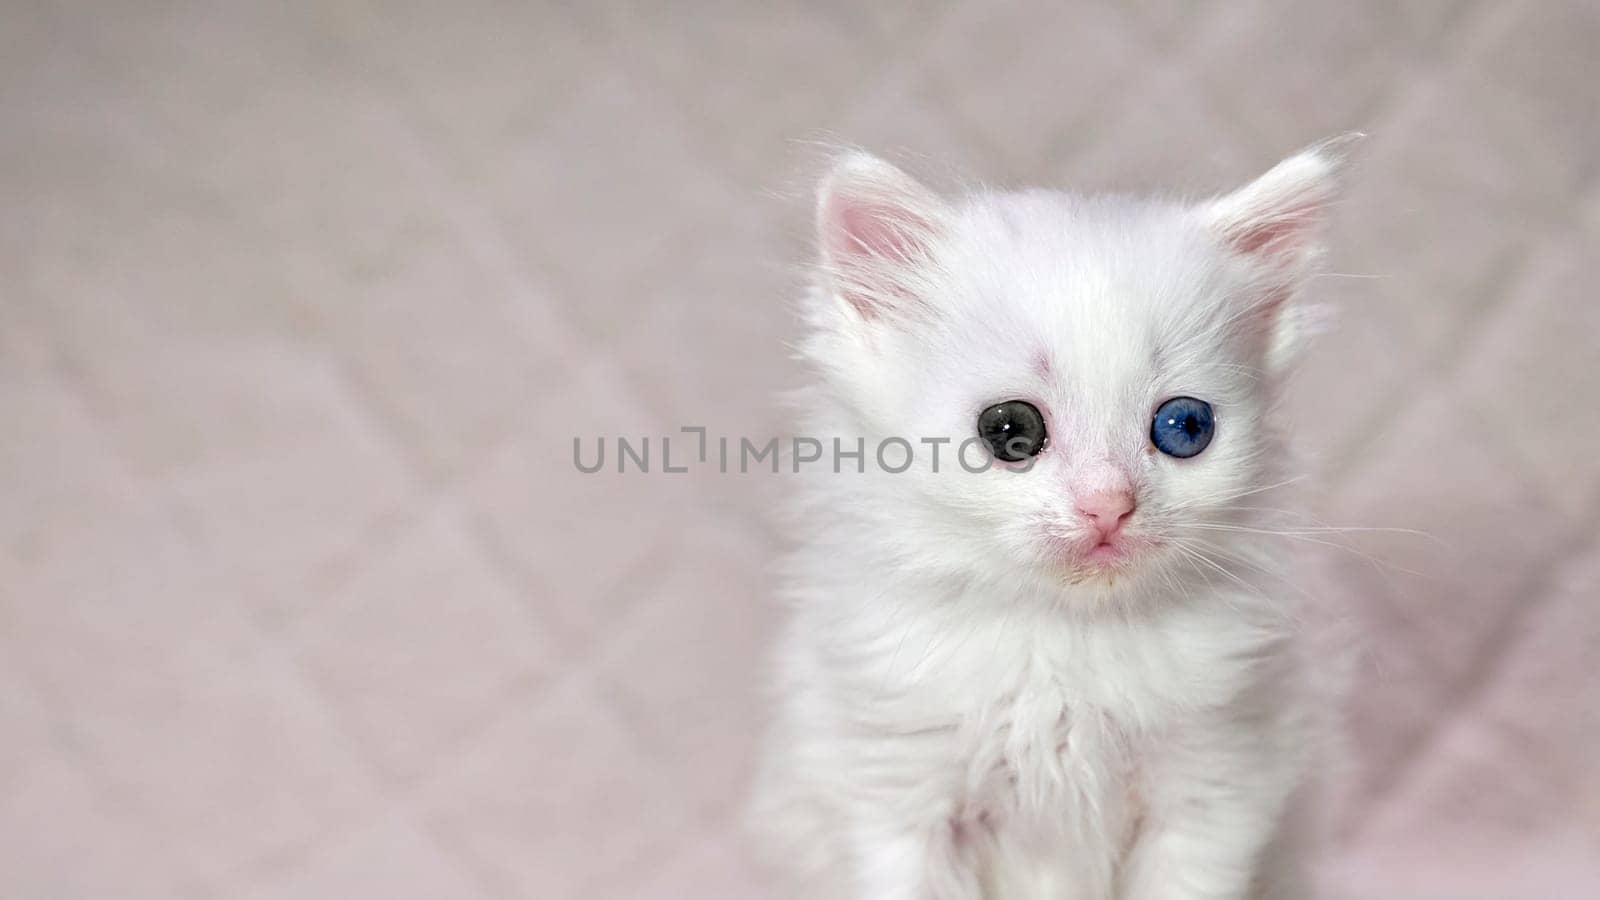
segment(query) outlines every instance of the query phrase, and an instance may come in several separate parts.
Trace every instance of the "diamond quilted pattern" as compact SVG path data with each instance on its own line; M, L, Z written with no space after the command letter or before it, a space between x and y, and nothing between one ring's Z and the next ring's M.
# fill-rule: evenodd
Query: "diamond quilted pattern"
M546 679L554 657L551 638L527 615L515 585L487 559L458 510L435 509L394 537L366 570L357 573L308 630L302 657L357 732L368 740L384 769L401 776L418 776L447 754L450 745L494 717L505 697Z
M1058 144L1080 147L1086 136L1085 122L1107 104L1107 94L1143 71L1137 60L1147 54L1151 44L1139 26L1114 4L1090 3L1070 7L1007 2L956 7L939 25L922 56L922 74L938 86L944 101L990 152L1005 174L1034 177ZM1073 36L1070 53L1059 42L1067 33Z
M534 703L524 698L473 750L457 760L429 786L427 821L488 880L517 895L568 898L610 897L633 888L667 863L673 851L691 844L694 821L680 787L649 759L615 714L586 687L571 680L553 695Z
M92 780L85 789L112 797L122 825L94 825L111 833L150 874L190 888L225 883L237 866L315 839L338 820L372 800L372 785L327 709L244 612L218 568L198 559L164 509L132 497L31 559L4 598L2 649L21 674L35 684L61 722L61 735ZM71 851L71 826L43 830L58 854ZM139 827L123 837L115 834L135 821ZM75 564L52 561L69 552ZM55 765L48 756L32 764Z
M250 900L292 900L311 897L379 896L393 900L427 900L444 897L475 900L494 896L477 879L465 872L425 830L396 816L330 839L320 845L311 859L284 865L242 895Z
M846 4L811 4L792 2L750 7L740 4L722 4L696 9L677 9L650 4L626 3L604 4L616 36L616 51L625 64L635 66L674 98L694 98L681 110L697 144L716 159L727 161L746 183L760 188L770 184L772 160L785 157L789 141L828 130L836 124L839 109L860 84L870 83L893 54L893 42L876 38L856 21L859 15Z
M8 889L27 896L58 897L123 896L145 898L183 896L168 878L161 843L144 836L132 824L141 820L135 816L118 817L108 812L86 776L57 752L33 756L18 772L18 785L0 800L0 828L4 828L9 838L3 854ZM94 847L95 866L82 865L84 847Z
M1328 525L1416 529L1331 534L1307 586L1366 635L1352 708L1356 778L1339 844L1327 853L1327 897L1589 897L1600 878L1600 770L1596 769L1597 426L1587 412L1600 368L1589 270L1600 239L1600 7L1583 0L1401 4L932 2L654 5L647 3L326 4L118 6L85 17L59 4L15 4L0 15L0 415L0 895L35 898L539 897L608 900L764 896L735 822L762 717L762 658L777 614L770 597L783 477L660 473L660 438L692 424L730 435L783 433L789 422L773 393L794 383L795 288L811 244L806 196L818 142L880 149L936 181L1217 191L1335 130L1364 129L1318 297L1338 311L1283 405L1305 452L1311 512ZM583 475L572 466L571 439L651 438L652 473Z
M772 554L770 546L723 526L679 534L673 554L652 584L641 590L640 608L601 663L601 683L612 694L643 745L664 757L673 769L684 773L684 784L697 807L708 814L732 815L753 767L759 733L752 725L762 721L764 655L772 634L773 606L760 601L772 591L762 563ZM728 760L728 766L702 767L694 762L718 756ZM699 563L703 559L720 560L715 570Z
M1582 411L1593 402L1586 375L1600 369L1600 344L1593 339L1600 330L1600 312L1592 302L1588 263L1600 241L1600 231L1592 227L1536 256L1491 323L1469 381L1485 420L1494 422L1501 436L1525 462L1518 466L1542 491L1549 503L1576 523L1592 522L1591 510L1600 491L1600 471L1578 449L1600 440L1599 423ZM1527 390L1529 383L1541 385L1539 390Z
M1306 134L1333 134L1362 127L1391 95L1390 86L1407 68L1424 38L1438 35L1436 26L1413 29L1394 17L1375 14L1379 3L1333 6L1310 4L1277 4L1264 1L1220 6L1199 36L1194 63L1196 74L1268 147L1289 148L1304 142Z
M1397 790L1396 796L1362 831L1368 857L1393 863L1396 848L1405 848L1411 859L1406 869L1385 870L1368 864L1349 867L1350 896L1393 896L1395 870L1403 871L1421 895L1490 898L1536 889L1540 896L1581 897L1595 876L1593 849L1600 841L1593 814L1600 796L1600 781L1590 749L1600 734L1600 716L1596 715L1593 660L1600 644L1591 602L1600 583L1600 554L1591 548L1560 567L1548 593L1525 601L1535 607L1531 618L1506 639L1509 643L1480 696L1449 721L1433 752ZM1460 876L1475 851L1503 853L1510 847L1520 848L1507 864L1473 882Z
M1472 687L1508 625L1516 619L1528 594L1539 589L1543 573L1565 548L1561 519L1529 486L1500 476L1508 462L1489 442L1456 442L1447 461L1440 460L1435 434L1454 423L1473 420L1471 411L1443 390L1411 408L1374 453L1369 466L1346 475L1344 493L1330 502L1327 520L1338 526L1414 529L1415 534L1363 530L1332 539L1350 550L1339 553L1340 582L1330 593L1365 619L1370 655L1356 691L1365 698L1356 711L1357 730L1369 757L1368 785L1387 786L1437 721L1432 711L1447 708ZM1457 502L1457 484L1477 484L1471 503ZM1422 477L1446 464L1451 478Z
M616 374L584 365L542 388L538 412L551 417L548 431L523 432L502 444L469 479L464 488L490 552L508 561L532 591L537 611L570 638L597 640L635 600L636 584L649 579L668 551L676 514L695 506L688 481L660 472L660 439L667 432L631 401ZM629 461L627 470L619 473L618 437L626 437L636 451L647 437L654 446L650 473L639 473ZM585 464L592 465L597 442L605 442L605 467L593 473L581 473L574 465L574 439L581 439ZM552 520L563 523L559 530L547 527ZM590 406L590 398L611 398Z

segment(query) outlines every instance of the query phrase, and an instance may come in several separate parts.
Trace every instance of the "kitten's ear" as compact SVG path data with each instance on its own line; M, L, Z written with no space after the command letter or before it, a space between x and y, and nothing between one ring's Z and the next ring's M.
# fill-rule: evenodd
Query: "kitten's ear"
M1229 250L1250 261L1259 277L1259 295L1250 299L1254 315L1244 318L1263 325L1269 368L1280 369L1294 356L1309 317L1307 310L1293 308L1291 301L1301 281L1310 274L1323 249L1322 236L1329 210L1336 199L1345 150L1361 135L1352 135L1325 142L1282 161L1250 184L1210 202L1202 209L1207 226Z
M1292 276L1303 273L1319 252L1321 234L1328 210L1336 196L1338 176L1343 160L1341 151L1350 139L1339 139L1316 146L1282 161L1251 183L1210 203L1206 212L1210 226L1229 248L1268 268Z
M925 299L931 251L944 230L948 211L942 199L892 164L858 151L839 158L818 189L817 226L822 269L833 290L865 319L887 314Z

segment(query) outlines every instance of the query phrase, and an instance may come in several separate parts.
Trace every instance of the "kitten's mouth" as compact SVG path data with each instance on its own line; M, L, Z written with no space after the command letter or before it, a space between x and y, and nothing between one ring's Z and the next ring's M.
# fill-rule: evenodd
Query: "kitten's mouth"
M1127 555L1124 548L1121 544L1110 541L1102 541L1090 549L1085 557L1091 562L1107 566L1115 565L1123 561Z
M1126 535L1119 535L1097 542L1054 542L1060 564L1064 565L1074 582L1086 578L1113 577L1128 572L1141 550L1147 546L1146 540Z

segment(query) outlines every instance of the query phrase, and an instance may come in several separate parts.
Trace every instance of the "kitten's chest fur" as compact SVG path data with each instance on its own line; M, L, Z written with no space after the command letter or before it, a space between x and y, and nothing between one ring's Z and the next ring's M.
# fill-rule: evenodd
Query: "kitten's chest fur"
M963 847L991 883L990 896L1053 896L1047 885L1107 886L1136 834L1143 811L1143 775L1171 731L1183 728L1195 709L1220 704L1244 676L1230 651L1246 638L1231 634L1227 622L1195 621L1178 612L1141 620L1116 618L1100 623L1023 615L899 617L877 644L885 655L860 667L861 680L845 686L851 696L877 698L861 718L894 733L941 736L934 743L906 742L909 782L941 785L955 800L950 819Z
M1138 724L1094 704L1062 685L1054 672L1032 671L1008 694L993 698L965 733L961 753L967 787L963 815L957 824L992 896L1046 896L1067 886L1109 885L1117 862L1131 845L1142 813L1141 761L1149 745Z
M1063 671L1031 666L1020 673L1004 692L987 698L978 709L965 711L958 753L971 794L970 803L1007 830L1038 833L1042 839L1064 831L1078 843L1097 841L1123 831L1123 824L1132 818L1139 758L1146 743L1138 723L1097 705L1062 681Z

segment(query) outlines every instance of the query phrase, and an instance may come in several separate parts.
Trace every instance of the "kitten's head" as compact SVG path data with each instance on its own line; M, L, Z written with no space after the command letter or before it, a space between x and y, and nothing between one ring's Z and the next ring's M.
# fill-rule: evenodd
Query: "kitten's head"
M1318 255L1320 226L1333 194L1336 157L1326 146L1292 156L1241 190L1198 203L1030 191L943 199L888 163L859 153L840 159L819 189L818 220L822 277L807 354L822 369L837 428L867 436L869 457L883 439L904 438L915 460L904 474L877 478L862 495L895 557L909 566L1058 585L1123 586L1164 582L1204 565L1195 554L1226 560L1252 505L1283 476L1269 411L1306 318L1295 296ZM885 454L892 465L906 456L897 444Z

